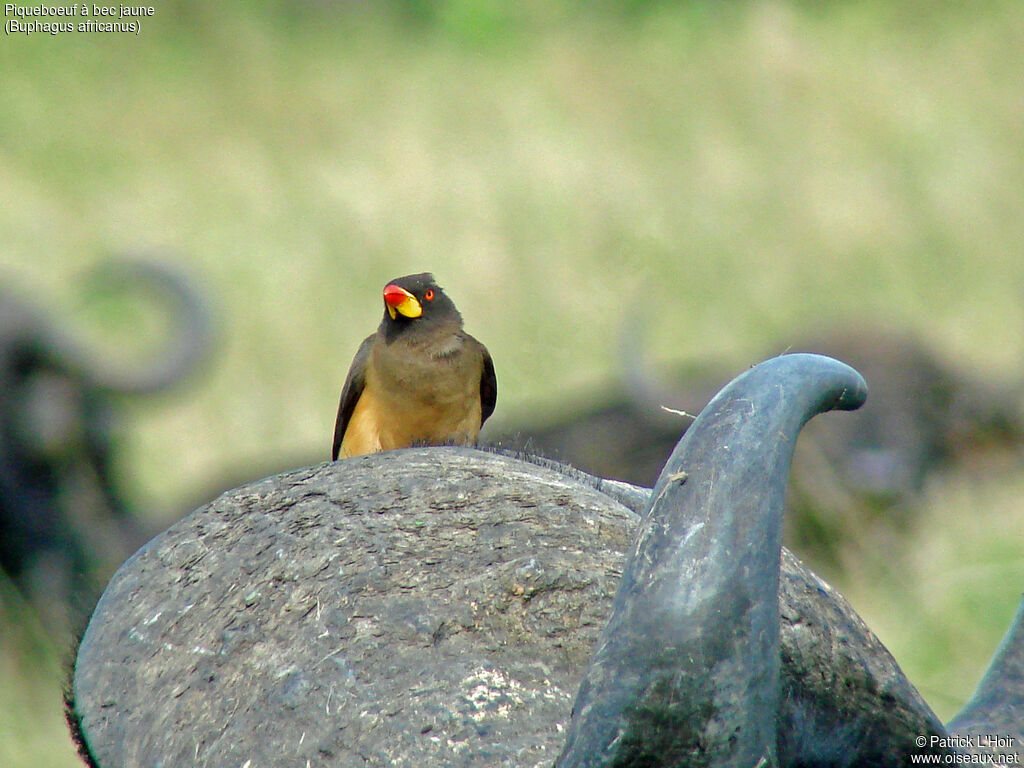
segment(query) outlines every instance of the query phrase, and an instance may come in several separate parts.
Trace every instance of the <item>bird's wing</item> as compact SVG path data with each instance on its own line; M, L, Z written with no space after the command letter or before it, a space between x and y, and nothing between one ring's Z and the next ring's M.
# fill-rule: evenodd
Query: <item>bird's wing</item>
M481 410L481 426L493 412L495 408L497 393L497 384L495 371L492 359L486 347L481 345L483 356L483 366L480 384Z
M335 428L332 452L332 460L337 459L348 424L365 385L365 375L371 348L377 334L371 334L362 342L355 355L351 365L342 391Z

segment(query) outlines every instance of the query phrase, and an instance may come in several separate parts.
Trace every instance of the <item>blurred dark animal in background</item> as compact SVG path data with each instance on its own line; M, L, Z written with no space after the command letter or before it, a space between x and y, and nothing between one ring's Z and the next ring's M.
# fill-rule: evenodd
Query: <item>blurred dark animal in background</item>
M177 324L167 344L145 370L110 370L90 356L75 336L8 288L0 291L0 567L39 613L48 629L61 629L77 613L87 609L115 568L149 537L133 514L115 478L116 420L119 396L158 393L177 383L197 365L211 344L212 324L208 307L190 280L165 264L138 260L119 260L104 263L89 275L87 283L105 291L143 290L148 299L165 307Z
M1002 386L969 376L943 362L918 340L905 334L863 331L838 333L802 343L796 351L830 350L829 354L848 360L866 377L874 395L856 419L837 418L828 423L812 423L798 448L789 499L793 512L790 531L795 544L830 558L836 542L859 535L870 540L873 527L880 533L903 531L914 523L920 497L930 477L961 467L995 466L999 456L1019 457L1024 441L1024 388L1018 382Z
M861 329L781 344L772 354L784 351L820 353L846 361L865 376L874 394L857 418L838 418L810 423L799 441L789 491L788 542L820 565L839 564L840 550L854 539L875 540L868 529L878 526L880 534L902 531L914 519L915 503L930 475L969 460L984 463L1000 450L1019 452L1024 443L1024 385L998 387L967 377L941 361L918 340L905 333ZM597 475L645 486L652 485L671 450L693 419L720 386L738 372L719 364L690 364L667 376L657 372L645 354L645 327L636 318L626 321L620 357L622 365L620 382L607 394L590 399L591 407L536 426L524 424L518 431L495 438L499 444L520 446Z

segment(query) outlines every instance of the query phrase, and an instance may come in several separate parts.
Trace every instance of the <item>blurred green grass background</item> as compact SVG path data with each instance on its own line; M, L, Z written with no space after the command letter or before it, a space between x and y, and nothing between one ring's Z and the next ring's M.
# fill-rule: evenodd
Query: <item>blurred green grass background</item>
M121 364L139 349L139 312L99 316L82 305L80 277L106 254L136 251L165 255L197 277L215 302L222 333L214 361L190 388L127 406L121 477L134 501L156 519L171 519L227 477L248 478L276 457L327 456L338 393L355 347L378 323L380 286L391 276L432 269L495 358L501 388L495 422L511 426L537 413L561 414L614 375L617 333L625 311L639 302L650 314L652 351L660 364L715 357L741 369L825 326L908 328L953 366L997 383L1024 380L1024 5L1012 2L755 2L502 3L473 0L382 4L261 1L245 4L162 2L139 34L10 35L0 42L0 278L34 298L102 358ZM837 582L939 714L949 718L971 692L1016 607L1024 580L1024 479L1015 466L949 472L926 489L926 516L903 562L875 562ZM62 648L52 647L5 587L0 645L0 760L10 768L76 765L59 711Z

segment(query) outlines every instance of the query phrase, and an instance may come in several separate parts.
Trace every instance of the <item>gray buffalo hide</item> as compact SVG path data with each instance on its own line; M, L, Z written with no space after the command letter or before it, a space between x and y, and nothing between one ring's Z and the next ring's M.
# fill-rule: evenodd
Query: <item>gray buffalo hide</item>
M317 766L550 766L562 749L577 688L609 611L647 492L567 470L471 449L426 447L350 459L282 474L226 493L154 539L119 570L99 603L79 649L74 679L75 710L95 761L102 766L275 768ZM892 764L912 750L909 739L945 732L884 648L841 597L784 550L780 585L781 669L780 752L812 751L815 731L878 744L873 764ZM801 733L808 745L784 744L788 733ZM841 733L844 721L858 733Z

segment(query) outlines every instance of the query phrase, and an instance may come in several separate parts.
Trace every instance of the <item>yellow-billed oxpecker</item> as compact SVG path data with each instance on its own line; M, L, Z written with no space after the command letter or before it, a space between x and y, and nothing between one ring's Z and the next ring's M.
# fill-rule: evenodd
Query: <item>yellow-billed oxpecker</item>
M485 346L463 330L461 314L428 272L397 278L383 288L384 314L378 330L363 341L353 360L343 388L335 429L332 455L334 459L412 446L445 444L468 445L476 442L481 426L494 410L497 390L496 377L491 357Z

